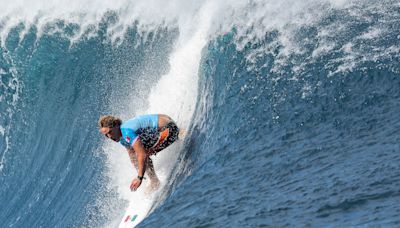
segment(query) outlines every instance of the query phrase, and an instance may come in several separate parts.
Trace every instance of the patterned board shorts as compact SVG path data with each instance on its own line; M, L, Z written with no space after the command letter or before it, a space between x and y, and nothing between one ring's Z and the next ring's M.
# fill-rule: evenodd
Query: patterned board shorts
M138 132L139 138L145 148L150 154L151 155L155 154L164 149L170 145L178 139L179 131L179 129L175 123L171 121L165 126L160 130L149 128L140 129Z

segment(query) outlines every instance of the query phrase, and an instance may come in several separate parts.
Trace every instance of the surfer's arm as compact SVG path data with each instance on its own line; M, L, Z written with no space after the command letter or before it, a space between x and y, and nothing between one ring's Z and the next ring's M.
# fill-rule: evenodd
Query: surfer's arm
M138 140L134 143L133 148L136 154L138 165L138 176L139 176L143 177L145 173L146 167L145 168L146 164L147 154L145 149L142 144L140 140Z
M140 140L138 140L134 143L133 148L136 154L137 162L138 166L137 167L138 174L138 178L134 179L131 184L131 190L136 190L141 184L143 177L145 173L146 167L146 160L148 155L147 154L145 149L142 144ZM140 180L139 177L142 177Z
M128 147L127 150L128 153L130 158L131 163L133 164L137 171L138 169L138 163L136 155L134 150L133 147Z

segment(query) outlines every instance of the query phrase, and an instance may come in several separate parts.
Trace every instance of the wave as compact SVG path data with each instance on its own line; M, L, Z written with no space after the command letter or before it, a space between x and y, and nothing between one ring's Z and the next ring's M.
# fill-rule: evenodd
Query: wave
M185 226L217 225L227 226L298 225L321 225L394 224L395 218L387 211L397 209L387 201L396 198L396 175L389 175L389 181L381 182L382 176L397 172L398 150L396 131L398 127L399 69L397 65L399 58L398 36L399 6L395 1L300 1L283 1L217 2L158 1L142 2L115 1L111 3L99 1L82 4L74 1L32 4L28 1L7 3L0 14L1 56L0 60L1 90L0 155L1 159L0 174L2 208L0 218L6 226L90 226L117 226L132 196L128 187L134 172L123 149L101 138L97 131L96 121L99 116L108 113L127 119L137 114L162 112L171 115L188 133L184 140L155 158L155 163L165 186L143 206L150 214L140 225ZM384 197L373 198L361 197L364 201L349 208L339 206L362 196L383 195L387 192L394 193ZM364 216L376 215L378 220L366 221ZM343 215L353 216L353 221L346 220ZM332 210L329 205L340 205Z

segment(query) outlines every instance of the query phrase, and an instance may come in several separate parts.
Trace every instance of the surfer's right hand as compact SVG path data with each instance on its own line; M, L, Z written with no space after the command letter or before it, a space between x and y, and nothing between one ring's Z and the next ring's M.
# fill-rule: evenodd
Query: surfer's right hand
M137 178L135 178L131 183L130 187L131 191L136 191L139 186L140 186L142 182L143 181Z

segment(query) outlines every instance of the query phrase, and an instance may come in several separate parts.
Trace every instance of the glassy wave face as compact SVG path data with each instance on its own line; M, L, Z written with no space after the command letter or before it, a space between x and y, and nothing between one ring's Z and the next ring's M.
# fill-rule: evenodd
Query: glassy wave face
M139 227L193 227L316 226L398 226L400 172L400 66L400 4L395 1L360 1L347 3L332 1L307 1L303 4L292 1L253 1L249 3L214 3L211 23L203 33L208 40L202 50L198 65L195 105L179 155L161 196L155 199L152 211ZM111 183L118 178L108 171L109 160L103 147L105 141L97 131L97 120L100 115L116 112L127 118L133 116L132 107L142 110L149 106L148 97L155 94L152 87L177 64L185 63L185 58L179 61L169 61L181 43L190 39L198 24L190 24L190 30L182 21L190 21L184 11L196 13L202 10L202 4L182 4L183 9L166 20L155 21L141 15L151 26L143 26L140 16L126 25L120 22L128 15L124 10L106 11L94 25L76 21L70 22L62 16L52 15L55 19L43 25L40 19L13 24L9 14L0 18L1 43L0 68L0 203L1 227L93 227L105 226L122 217L128 204ZM186 110L179 101L176 110Z
M107 188L108 177L104 174L106 157L101 151L101 143L105 138L97 131L97 120L99 116L111 112L111 107L119 106L132 96L132 91L139 94L150 88L151 82L156 80L168 67L165 60L170 49L175 32L161 30L148 34L147 41L139 37L137 29L133 27L127 31L123 41L117 47L111 43L105 33L115 17L114 15L105 16L95 37L84 39L74 44L64 35L74 31L74 26L62 23L49 25L51 29L59 29L59 32L38 37L36 28L32 27L21 41L19 37L20 31L18 27L11 30L1 50L0 66L1 80L1 145L0 195L1 207L0 220L3 227L97 227L107 223L111 216L122 216L125 204L112 189ZM136 95L134 104L142 104L144 99ZM142 78L145 71L147 78ZM140 89L134 84L141 84Z

